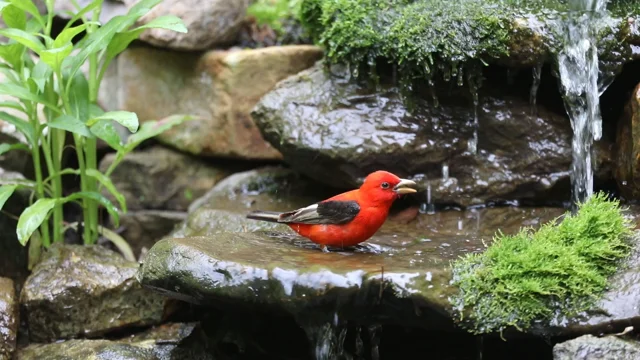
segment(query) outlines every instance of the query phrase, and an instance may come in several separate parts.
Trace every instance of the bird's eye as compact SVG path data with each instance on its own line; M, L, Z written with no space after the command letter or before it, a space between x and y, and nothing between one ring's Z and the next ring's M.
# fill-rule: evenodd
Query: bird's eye
M382 188L385 189L389 188L389 183L387 182L383 182L381 185Z

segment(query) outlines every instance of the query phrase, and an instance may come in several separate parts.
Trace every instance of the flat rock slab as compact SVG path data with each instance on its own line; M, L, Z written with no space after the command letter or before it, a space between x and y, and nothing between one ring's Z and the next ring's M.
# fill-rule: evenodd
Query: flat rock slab
M483 240L489 242L498 227L508 234L524 226L537 226L563 213L561 209L490 208L479 211L459 211L440 212L430 216L421 216L409 224L387 223L372 239L355 248L324 253L306 239L281 231L221 232L207 235L162 239L148 252L137 277L143 285L172 297L195 303L208 305L235 304L272 306L299 316L313 310L334 312L344 319L352 318L385 323L398 323L432 329L450 328L454 323L454 313L447 297L457 290L448 284L451 278L449 263L460 255L484 250ZM611 290L600 304L601 312L597 315L580 319L563 320L546 329L555 334L581 334L594 331L610 331L640 316L637 305L640 292L633 281L637 278L638 259L634 257L612 280Z
M38 360L42 359L53 360L83 359L100 360L176 360L199 359L206 360L214 358L201 352L194 348L182 346L181 342L194 331L195 324L186 324L176 323L164 325L133 337L113 341L107 340L71 340L49 344L32 344L17 352L16 360Z
M101 246L86 246L54 244L44 253L41 262L36 265L26 282L22 291L20 302L25 311L31 341L44 342L81 336L92 337L125 327L158 324L163 319L166 299L141 287L134 277L138 267L137 263L125 260L120 255Z
M14 282L10 279L4 278L0 278L0 360L9 360L16 346L17 333L19 320L18 319L19 312L18 307L18 303L14 288Z
M553 360L605 360L640 359L640 343L611 336L600 338L590 335L587 335L574 339L555 345L553 349Z

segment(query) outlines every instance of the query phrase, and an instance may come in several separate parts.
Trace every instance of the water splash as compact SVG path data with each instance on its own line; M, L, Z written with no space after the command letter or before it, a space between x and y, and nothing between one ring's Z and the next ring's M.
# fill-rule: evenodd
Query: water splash
M598 79L599 73L597 47L597 22L592 18L602 15L608 0L569 0L572 12L561 25L561 30L564 37L564 46L558 54L558 67L565 108L570 118L573 131L571 177L572 190L571 201L573 206L578 202L585 201L593 192L592 144L602 137L602 122L599 106L599 96Z
M371 359L374 360L379 360L379 353L380 333L382 329L381 325L375 324L377 325L370 325L369 327L369 331L371 347Z
M301 318L299 321L306 333L314 352L314 358L317 360L332 360L337 359L350 358L349 354L345 353L344 344L348 328L341 326L338 314L336 311L330 319L325 316L314 319L307 319Z

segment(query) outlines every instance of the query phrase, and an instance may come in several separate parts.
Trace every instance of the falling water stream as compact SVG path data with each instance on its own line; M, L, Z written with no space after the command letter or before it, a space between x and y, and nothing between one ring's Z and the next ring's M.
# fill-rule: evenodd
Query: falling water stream
M564 37L564 45L557 57L562 92L566 110L570 118L573 130L572 149L571 181L572 187L571 203L582 202L592 195L593 189L592 144L602 137L602 123L599 106L599 100L600 90L598 86L598 79L599 73L596 34L598 21L593 19L604 13L607 0L569 0L570 13L566 20L561 23L561 33Z

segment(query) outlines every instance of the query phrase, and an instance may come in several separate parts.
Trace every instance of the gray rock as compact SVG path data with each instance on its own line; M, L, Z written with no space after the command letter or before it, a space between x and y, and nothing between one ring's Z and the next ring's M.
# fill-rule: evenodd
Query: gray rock
M227 170L219 169L193 157L161 146L155 146L150 148L128 154L111 175L111 179L115 186L126 198L128 210L162 210L185 211L191 202L209 190L220 180L230 174ZM115 158L115 154L108 154L100 164L100 171L106 171ZM105 188L102 193L116 204L115 199Z
M195 331L195 325L175 323L161 326L131 337L113 341L105 340L71 340L49 344L32 344L17 352L16 360L36 360L40 359L55 360L82 359L105 360L176 360L199 359L206 360L214 358L194 346L184 346L184 340Z
M283 211L305 206L330 196L330 191L289 169L273 166L268 166L234 174L224 179L203 196L192 203L186 220L178 226L171 236L176 237L212 235L221 232L249 232L261 230L287 230L286 225L250 220L245 217L247 212L258 209L262 210Z
M12 354L16 347L16 343L19 320L18 317L19 315L18 300L15 293L14 284L11 279L4 278L0 278L0 360L11 360Z
M54 12L59 19L70 20L78 11L91 3L91 0L79 0L75 1L67 0L57 0L54 4ZM99 20L103 24L107 22L115 16L123 15L127 13L128 9L124 1L120 0L107 0L102 2ZM91 18L92 11L86 15ZM79 8L74 5L74 2L78 4Z
M174 15L181 18L188 30L187 34L164 29L149 29L141 34L140 39L153 45L178 50L204 50L219 45L224 45L234 42L238 37L250 0L212 0L203 2L196 0L183 1L179 0L164 0L139 20L140 25L145 24L161 16ZM126 0L127 3L134 4L136 0Z
M458 204L463 206L503 200L539 199L547 196L560 181L568 181L571 159L571 126L566 116L553 113L541 106L537 106L537 115L533 116L528 101L507 95L493 96L490 88L480 92L477 153L468 151L474 132L474 110L466 90L450 97L442 96L437 108L421 99L414 99L416 108L410 111L402 100L398 88L382 82L378 90L358 84L351 80L343 67L331 67L330 76L319 62L314 67L282 81L257 104L251 114L266 140L279 150L292 168L322 182L345 189L354 188L370 172L381 169L418 180L426 188L430 184L432 201L436 203ZM606 146L600 146L601 159L607 159ZM604 160L599 160L598 168L605 172ZM443 166L448 167L448 177L444 179Z
M589 335L584 336L561 343L555 345L553 349L553 360L605 360L640 359L640 344L634 341L626 340L613 336L608 336L600 338Z
M187 212L151 210L139 210L120 215L120 225L123 230L121 236L128 242L136 256L138 257L152 247L155 242L172 231L176 225L182 222L186 219Z
M45 252L27 280L21 293L20 304L24 308L31 341L42 342L81 336L93 337L115 330L128 327L157 324L163 319L167 299L143 289L134 277L138 267L137 263L127 261L118 254L98 245L86 246L54 244Z

